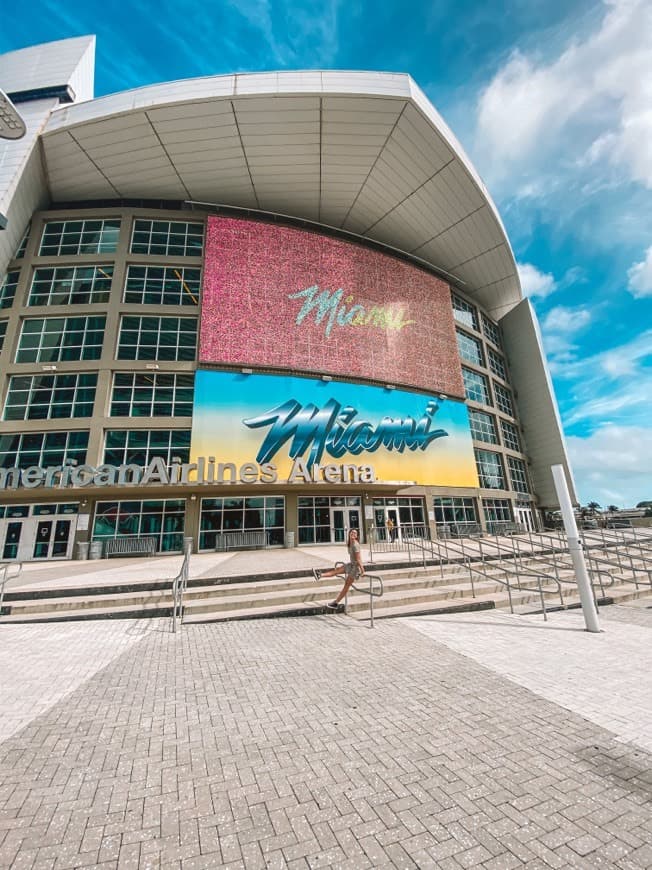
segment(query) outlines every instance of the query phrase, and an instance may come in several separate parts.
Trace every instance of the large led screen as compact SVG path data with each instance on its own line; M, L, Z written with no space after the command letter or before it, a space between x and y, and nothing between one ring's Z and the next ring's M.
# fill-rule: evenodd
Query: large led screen
M462 397L464 393L448 286L431 274L395 258L358 245L301 230L246 220L212 217L208 221L200 337L200 362L261 366L350 376L431 390Z
M191 449L191 461L198 464L200 477L206 482L283 483L350 483L397 482L462 487L479 486L466 406L461 402L381 387L288 376L211 371L196 372Z

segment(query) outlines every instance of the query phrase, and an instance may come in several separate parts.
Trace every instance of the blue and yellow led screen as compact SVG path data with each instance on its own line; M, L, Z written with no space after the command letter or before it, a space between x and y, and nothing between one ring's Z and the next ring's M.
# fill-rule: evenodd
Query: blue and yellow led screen
M313 481L337 482L341 465L362 469L360 481L395 481L444 486L478 487L478 481L467 410L463 403L437 397L381 387L287 376L211 371L196 372L191 451L191 461L212 457L216 463L231 463L240 468L247 465L247 481L303 483ZM358 479L345 470L342 482ZM258 466L258 477L251 467Z

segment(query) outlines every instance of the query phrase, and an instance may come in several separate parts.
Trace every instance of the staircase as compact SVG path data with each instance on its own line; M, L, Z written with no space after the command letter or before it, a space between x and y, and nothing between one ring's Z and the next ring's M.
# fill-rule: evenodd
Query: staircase
M422 567L373 566L367 570L382 575L385 595L374 600L374 616L378 618L510 607L509 596L505 580L509 577L512 605L516 613L541 611L541 594L535 574L542 571L542 555L519 563L502 556L483 561L452 562ZM193 623L331 613L324 605L333 599L341 587L341 579L315 583L311 575L296 571L296 576L275 576L240 578L205 578L190 580L184 596L183 623ZM171 614L172 590L170 580L134 582L101 586L48 589L32 587L6 591L0 624L116 618L165 617ZM554 555L562 590L563 605L556 582L542 582L542 592L549 610L580 605L569 561L561 552ZM613 584L604 589L604 598L597 589L598 603L612 603L652 594L649 582L633 585L632 572L613 568ZM355 591L349 595L347 614L355 620L369 619L369 594Z

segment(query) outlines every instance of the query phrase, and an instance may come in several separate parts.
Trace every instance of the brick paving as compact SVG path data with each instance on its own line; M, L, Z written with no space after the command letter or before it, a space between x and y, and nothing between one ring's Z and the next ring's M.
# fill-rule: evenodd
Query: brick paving
M79 679L51 665L48 678L60 692L47 709L34 707L34 718L0 744L0 867L18 868L131 867L209 868L469 868L652 868L652 756L638 746L617 741L617 735L398 620L379 622L373 631L342 616L186 626L178 636L170 634L167 621L152 621L128 636L128 622L94 623L95 639L75 634L89 625L0 627L0 642L15 665L2 681L12 689L21 678L21 655L34 644L54 662L67 660L61 649L86 646L88 658L112 631L114 642L101 667ZM513 655L520 655L520 646L540 643L541 632L512 630ZM488 648L504 643L479 624ZM55 639L66 628L66 644Z

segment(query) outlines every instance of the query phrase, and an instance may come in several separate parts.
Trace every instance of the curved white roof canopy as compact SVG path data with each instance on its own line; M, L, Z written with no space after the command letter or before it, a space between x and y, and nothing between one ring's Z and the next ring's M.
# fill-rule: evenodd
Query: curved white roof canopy
M522 298L514 258L503 226L491 198L447 125L408 75L335 71L234 75L194 79L146 87L55 109L41 137L50 192L53 202L119 198L185 200L261 210L326 224L400 250L450 274L463 290L499 319Z

